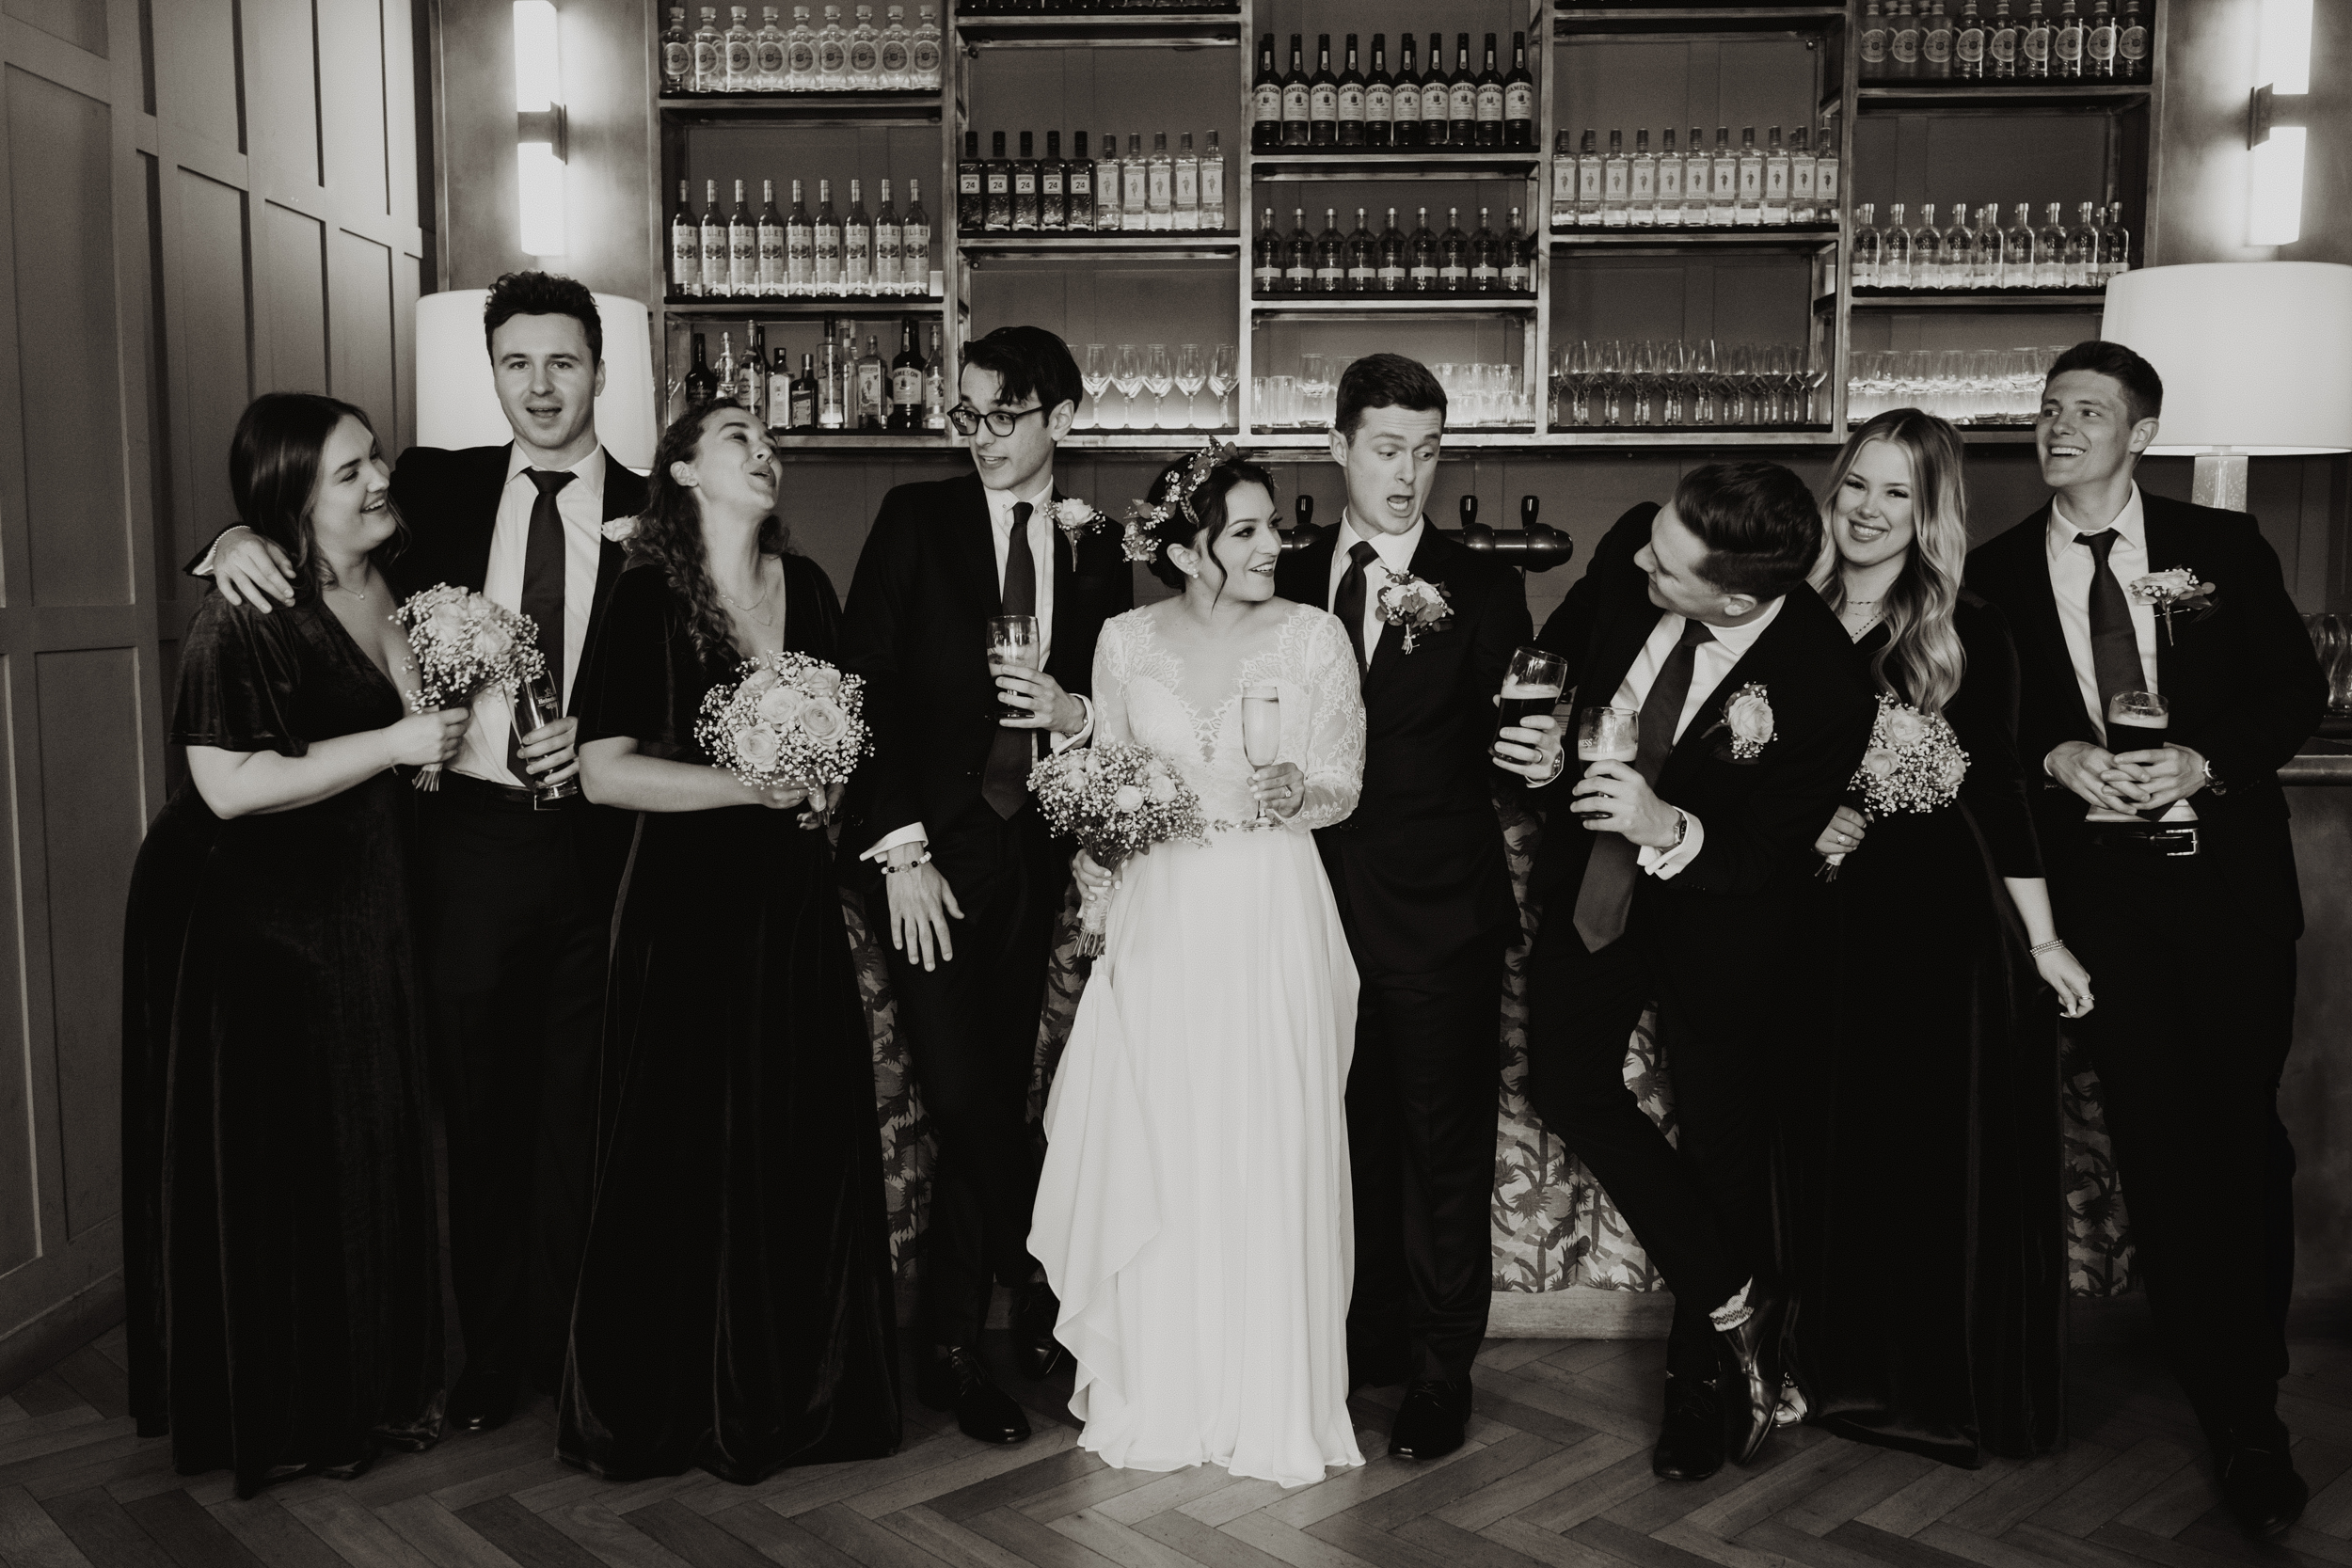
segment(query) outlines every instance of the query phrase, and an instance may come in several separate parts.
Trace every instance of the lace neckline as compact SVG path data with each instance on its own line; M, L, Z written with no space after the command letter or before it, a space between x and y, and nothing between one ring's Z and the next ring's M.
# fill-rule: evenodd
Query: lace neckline
M1148 673L1184 712L1203 763L1212 764L1226 715L1233 710L1250 688L1266 683L1282 666L1303 614L1314 612L1311 606L1295 605L1278 626L1270 644L1240 660L1227 696L1205 715L1184 690L1182 657L1160 636L1156 616L1149 606L1133 612L1143 630L1142 646L1136 649L1138 673Z

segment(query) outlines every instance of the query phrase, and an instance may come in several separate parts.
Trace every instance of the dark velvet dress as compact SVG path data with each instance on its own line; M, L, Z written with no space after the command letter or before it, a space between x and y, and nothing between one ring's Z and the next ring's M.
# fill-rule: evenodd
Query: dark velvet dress
M899 1443L894 1315L872 1057L826 835L799 827L797 811L748 807L641 815L615 922L604 1025L598 1171L561 1402L559 1454L617 1481L701 1468L750 1484L787 1465L884 1456ZM691 734L705 693L736 672L704 669L660 566L634 565L621 577L575 689L582 742L627 736L648 756L707 763ZM830 661L837 659L838 600L820 567L787 556L785 647Z
M232 1467L240 1497L295 1473L358 1474L381 1448L421 1449L440 1432L444 1363L426 1070L411 935L412 790L389 769L321 802L222 821L186 784L157 816L136 862L126 919L123 1079L125 1242L134 1414L145 1434L169 1431L181 1473ZM301 757L312 743L389 725L404 716L404 699L314 594L263 615L212 595L199 610L183 644L172 742Z
M1964 594L1955 616L1967 661L1963 687L1944 710L1970 761L1958 800L1932 814L1898 813L1877 820L1817 900L1822 1022L1788 1125L1797 1198L1791 1239L1799 1304L1793 1344L1811 1418L1839 1434L1974 1468L1989 1455L2024 1457L2050 1449L2061 1439L2065 1276L2056 1008L2026 952L2022 927L1999 879L2042 876L2015 736L2018 672L2012 642L1998 610ZM1856 645L1867 662L1887 641L1882 626Z

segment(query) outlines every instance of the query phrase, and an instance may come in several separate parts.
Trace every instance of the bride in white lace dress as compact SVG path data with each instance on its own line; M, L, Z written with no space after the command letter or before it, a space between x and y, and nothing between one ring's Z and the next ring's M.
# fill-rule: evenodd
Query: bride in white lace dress
M1205 845L1166 844L1119 868L1106 946L1089 981L1044 1113L1049 1147L1028 1242L1061 1302L1057 1336L1078 1362L1072 1411L1087 1423L1080 1443L1120 1467L1166 1471L1205 1463L1291 1486L1323 1479L1327 1466L1363 1464L1349 1417L1344 1326L1353 1275L1350 1178L1343 1098L1356 1028L1358 976L1311 831L1348 816L1359 794L1365 731L1357 668L1341 624L1320 610L1274 598L1272 570L1280 549L1269 475L1232 460L1210 470L1158 530L1152 568L1182 594L1104 624L1092 672L1097 740L1145 743L1170 759L1199 794L1213 826ZM1280 762L1254 770L1246 759L1241 721L1244 692L1270 685L1279 692ZM1163 476L1154 499L1186 495L1182 465ZM1081 854L1082 879L1108 879Z

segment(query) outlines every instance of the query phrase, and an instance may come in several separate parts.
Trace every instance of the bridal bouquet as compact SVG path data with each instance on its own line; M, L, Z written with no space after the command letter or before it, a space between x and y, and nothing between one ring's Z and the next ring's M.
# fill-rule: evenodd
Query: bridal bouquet
M442 583L409 597L392 617L406 629L420 687L404 694L414 711L421 713L469 705L480 693L497 686L514 693L545 672L545 660L538 645L538 629L532 618L490 601L484 594ZM439 764L421 768L413 783L425 791L438 789Z
M740 664L737 683L714 687L704 698L693 736L714 765L728 769L743 784L755 789L842 783L871 750L870 735L862 719L863 680L803 654L778 651Z
M1865 817L1873 819L1899 812L1931 813L1951 803L1957 797L1970 760L1948 722L1941 715L1928 714L1882 691L1869 746L1851 782L1850 799L1857 799ZM1846 856L1843 852L1828 856L1820 877L1834 881Z
M1162 842L1202 839L1207 828L1200 800L1179 773L1152 749L1128 742L1073 749L1038 761L1027 781L1043 816L1056 832L1075 838L1098 863L1108 870ZM1107 904L1089 895L1081 910L1080 955L1099 956L1105 948Z

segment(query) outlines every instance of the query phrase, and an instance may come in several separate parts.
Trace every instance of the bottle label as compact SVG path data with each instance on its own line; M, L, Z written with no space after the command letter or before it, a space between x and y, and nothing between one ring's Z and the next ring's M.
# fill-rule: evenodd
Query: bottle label
M958 187L960 195L980 195L983 188L982 176L977 169L965 169L959 172Z
M1346 272L1346 277L1351 288L1358 292L1369 292L1375 277L1375 269L1368 261L1359 263L1351 263Z
M1948 64L1952 48L1952 34L1948 28L1936 28L1924 33L1920 56L1930 64Z
M1656 196L1661 206L1678 205L1682 192L1682 164L1680 158L1669 157L1659 163L1656 180ZM1672 221L1671 215L1664 215L1664 221Z
M2119 35L2118 50L2121 59L2136 64L2145 58L2147 51L2147 35L2144 25L2133 24L2122 28Z
M1962 64L1972 65L1980 64L1985 57L1987 43L1986 36L1982 28L1966 28L1958 33L1955 42L1955 56Z
M1400 83L1393 89L1391 118L1396 122L1417 122L1421 118L1422 93L1417 84Z
M1282 275L1279 264L1263 262L1253 269L1253 282L1259 293L1272 293Z
M2092 61L2109 65L2114 59L2117 46L2117 34L2111 24L2093 27L2089 33L2088 43L2089 56Z
M1368 122L1387 123L1391 120L1394 109L1394 93L1391 87L1375 83L1365 87L1363 114Z
M842 230L819 227L817 231L815 249L815 261L819 277L837 276L842 257Z
M1441 267L1438 275L1441 282L1451 287L1457 288L1468 279L1468 269L1456 261Z
M930 226L910 224L903 228L900 250L902 267L928 272L928 254L931 236ZM908 277L905 281L928 286L928 277Z
M1579 165L1578 194L1581 204L1597 204L1602 199L1604 183L1603 170L1600 160L1596 156L1588 155L1581 158Z
M1488 84L1477 87L1475 98L1476 116L1480 121L1499 123L1503 119L1504 94L1500 84Z
M2078 26L2067 26L2058 31L2056 52L2058 59L2068 62L2079 62L2083 48L2083 34Z
M1438 269L1432 264L1417 261L1409 271L1409 278L1415 289L1425 292L1434 286L1438 278Z
M725 47L726 69L730 78L739 81L748 80L752 72L754 62L753 49L749 40L730 40Z
M1906 27L1896 30L1893 35L1890 51L1892 57L1899 64L1914 64L1919 59L1921 36L1916 28Z
M1503 118L1513 120L1527 120L1533 119L1534 94L1531 85L1524 83L1506 84L1503 94Z
M1501 277L1505 292L1518 293L1529 293L1529 274L1525 264L1516 260L1502 269Z
M847 51L845 45L839 41L820 40L817 52L818 71L823 74L832 75L844 73L847 66Z
M934 40L924 39L915 40L911 51L911 62L914 72L918 75L928 77L935 76L940 68L942 56L940 44Z
M1283 276L1295 291L1305 291L1312 281L1314 276L1312 266L1302 261L1294 262L1286 268Z
M700 284L701 258L698 232L681 226L673 232L673 271L680 292L691 293Z
M851 43L848 55L849 70L853 75L869 76L877 72L880 53L874 42L859 40Z
M691 50L683 40L664 43L662 67L665 77L674 80L683 80L691 70Z
M1763 190L1765 199L1784 205L1788 199L1791 169L1786 162L1768 160L1764 170Z
M757 47L755 58L757 73L763 77L780 76L784 70L785 52L781 40L762 40Z
M723 236L714 239L707 231L704 236L703 254L703 275L706 284L723 289L731 278L731 261L730 253Z
M1306 122L1310 120L1311 96L1308 86L1304 83L1287 84L1282 89L1282 117L1285 122Z
M875 230L874 265L877 280L886 283L897 283L902 248L901 230L878 224Z
M2018 34L2014 27L2003 27L1994 30L1990 36L1987 48L1991 58L2000 67L2013 67L2018 52Z
M1623 160L1612 160L1604 166L1603 200L1620 202L1628 198L1629 188L1629 167Z
M1712 196L1716 200L1726 203L1732 200L1739 191L1740 179L1736 164L1727 156L1714 161L1712 174Z
M1836 158L1825 156L1815 160L1815 193L1817 203L1834 210L1838 200L1838 165Z
M813 280L815 261L814 233L809 230L803 229L788 232L786 261L787 285L804 286Z
M1365 92L1362 87L1354 84L1344 84L1338 90L1336 101L1338 119L1348 121L1361 121L1366 116Z
M1122 188L1123 192L1122 208L1129 214L1140 212L1149 205L1147 172L1140 165L1130 165L1123 169Z
M1490 261L1472 266L1470 275L1473 282L1483 285L1489 292L1500 277L1500 269Z
M1320 84L1310 87L1310 121L1331 120L1337 119L1338 94L1336 85Z
M1221 228L1224 200L1222 182L1224 170L1221 156L1212 156L1199 166L1199 202L1203 211L1204 227L1213 215L1216 226Z
M1656 165L1637 163L1630 168L1629 185L1630 197L1637 205L1647 205L1654 202L1657 193Z
M1343 270L1339 265L1317 265L1312 276L1318 292L1337 293L1343 277Z
M1883 64L1887 55L1888 45L1888 36L1884 27L1867 28L1863 32L1860 46L1860 55L1864 64L1873 66Z
M812 42L805 40L795 40L787 44L786 55L786 69L788 75L803 77L814 74L817 69L817 53Z
M782 229L775 226L761 226L757 249L759 277L764 281L782 278L785 262L785 248Z
M907 366L895 368L891 373L892 403L899 409L912 410L919 407L923 402L925 374L921 367Z
M712 90L710 85L720 77L723 56L716 41L697 40L693 48L694 67L698 90Z
M813 391L804 388L792 392L788 404L788 429L805 429L813 427L816 422L816 399Z
M861 416L879 415L884 404L885 370L876 359L860 362L857 368L856 383L858 407Z
M1083 164L1073 166L1067 170L1067 189L1070 196L1090 198L1092 193L1091 166Z
M1809 154L1798 153L1793 159L1789 167L1789 194L1793 199L1809 203L1816 198L1815 161Z
M1064 177L1058 166L1049 164L1043 167L1039 177L1039 188L1043 195L1053 197L1063 196L1065 189Z
M1267 83L1258 87L1253 95L1253 119L1259 123L1279 123L1282 117L1282 92L1279 84Z
M1173 187L1174 204L1181 209L1197 210L1200 203L1199 178L1197 166L1180 166L1174 169Z
M2024 54L2029 63L2046 63L2050 55L2051 37L2048 28L2032 28L2026 33L2024 40Z
M1009 194L1011 186L1009 174L1000 168L991 168L986 177L986 190L988 195L994 196Z
M1382 292L1397 292L1405 281L1406 270L1400 261L1388 261L1377 269L1376 277Z
M1012 188L1014 195L1022 197L1034 197L1037 193L1038 185L1035 172L1026 168L1019 170L1013 177Z
M1449 120L1472 121L1478 118L1478 90L1474 83L1462 83L1452 86L1449 95Z
M843 257L847 273L850 277L863 278L869 275L872 258L871 230L864 226L850 225L844 229Z
M880 68L883 74L896 76L904 74L907 71L909 55L906 44L891 39L882 44L879 54Z
M1579 169L1578 161L1573 155L1561 155L1554 158L1552 166L1552 199L1555 205L1572 201L1576 195Z

